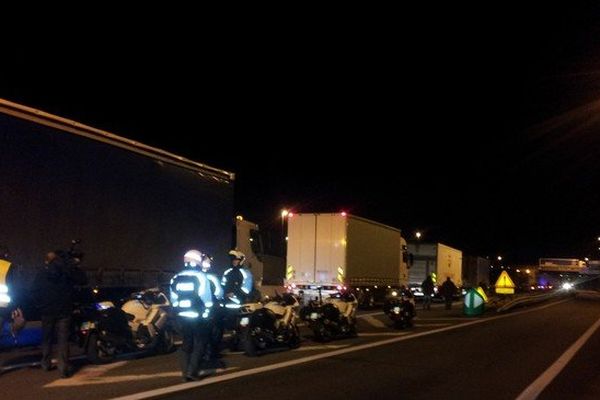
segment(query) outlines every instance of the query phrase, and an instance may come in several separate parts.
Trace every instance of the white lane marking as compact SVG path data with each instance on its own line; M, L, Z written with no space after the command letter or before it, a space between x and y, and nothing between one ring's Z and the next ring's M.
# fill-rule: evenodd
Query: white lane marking
M71 378L57 380L45 385L44 388L59 387L70 386L68 387L77 386L120 383L124 382L133 381L146 380L158 378L181 377L181 371L172 371L153 374L130 375L126 375L103 377L97 376L93 377L89 376L82 378L78 374ZM201 376L208 376L240 368L238 367L230 367L223 369L209 369L201 370L199 374Z
M380 311L381 312L376 312L365 314L361 314L356 316L356 318L364 318L376 315L383 315L384 313Z
M383 322L371 316L366 316L364 319L366 322L374 327L379 328L385 328L386 326Z
M298 348L293 350L294 351L309 351L316 350L331 349L335 349L342 348L350 346L350 344L346 344L342 345L324 345L306 346L302 346Z
M540 394L564 368L581 348L589 339L600 326L600 319L598 319L585 333L564 352L561 356L528 387L518 396L516 400L535 400Z
M0 368L0 372L4 372L16 369L31 367L35 367L40 366L40 361L38 360L39 361L34 361L23 363L15 364L11 364L4 366ZM81 356L70 357L69 359L70 361L84 359L87 357L83 355L79 355ZM53 365L57 365L57 359L52 359L51 361Z
M501 319L538 311L542 309L560 304L571 299L566 299L535 308L498 316L477 320L429 331L406 336L397 337L347 348L305 357L288 361L240 371L208 378L198 382L190 382L148 391L128 395L111 399L114 400L138 400L170 394L199 387L261 373L332 357L344 354L381 346L415 338L478 324L494 320Z
M361 337L384 336L396 336L407 335L413 332L380 332L378 333L359 333L358 336Z
M453 325L450 323L428 323L424 324L414 324L415 327L427 327L442 326L446 326Z
M450 320L455 320L468 321L472 320L471 318L461 317L440 317L430 318L426 318L418 317L418 316L414 318L414 320L419 321L431 321Z
M129 362L127 361L121 361L109 364L96 366L91 366L85 367L69 378L56 380L43 386L46 387L69 386L75 386L85 384L86 381L93 382L101 377L102 375L110 370L123 366Z

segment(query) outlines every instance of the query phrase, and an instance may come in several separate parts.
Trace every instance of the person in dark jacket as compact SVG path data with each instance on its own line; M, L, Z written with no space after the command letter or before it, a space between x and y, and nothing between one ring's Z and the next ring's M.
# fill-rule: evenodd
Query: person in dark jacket
M448 276L446 280L442 285L441 288L441 292L444 297L445 301L445 309L450 310L452 306L453 298L457 291L457 287L456 286L449 276Z
M430 310L431 306L432 297L434 294L434 284L431 275L428 275L422 283L421 286L423 294L423 309L426 310Z
M57 339L58 349L58 368L62 378L72 376L72 369L69 363L69 346L68 342L73 306L73 297L75 290L75 284L83 284L81 276L77 271L72 271L75 267L67 253L60 251L54 251L47 254L45 258L45 267L37 273L33 286L33 297L41 315L42 327L42 354L41 367L48 372L51 368L52 345L55 334Z

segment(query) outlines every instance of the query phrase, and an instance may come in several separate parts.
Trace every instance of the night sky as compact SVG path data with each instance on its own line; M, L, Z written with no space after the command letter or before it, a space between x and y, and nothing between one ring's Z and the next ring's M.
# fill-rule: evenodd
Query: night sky
M110 32L79 41L77 29L57 38L15 43L4 50L0 70L0 96L136 140L236 173L236 212L266 228L279 229L279 211L285 206L298 212L345 211L400 228L411 239L417 229L424 232L424 240L440 241L475 255L490 256L502 255L508 264L536 262L538 257L600 257L600 72L600 8L592 2L553 8L541 2L539 7L469 8L398 10L380 21L376 15L347 17L340 15L295 21L257 21L246 30L224 18L218 29L196 28L185 22L168 33L150 23L128 35L118 30L129 24L125 19L111 27Z

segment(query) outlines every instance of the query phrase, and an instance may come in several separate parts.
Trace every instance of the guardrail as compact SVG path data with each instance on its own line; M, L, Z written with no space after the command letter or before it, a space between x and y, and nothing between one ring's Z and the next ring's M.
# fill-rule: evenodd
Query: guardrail
M526 305L533 304L545 301L550 299L563 297L568 295L572 295L575 293L572 291L568 291L560 289L553 292L534 295L528 295L513 299L504 304L496 309L497 312L504 312L516 307Z

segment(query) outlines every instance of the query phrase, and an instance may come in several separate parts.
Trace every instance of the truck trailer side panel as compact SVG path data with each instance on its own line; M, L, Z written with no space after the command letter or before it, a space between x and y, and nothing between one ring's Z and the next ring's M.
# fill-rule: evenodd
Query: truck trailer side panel
M85 256L83 266L87 269L172 270L180 267L183 253L190 248L197 248L216 257L215 265L219 267L228 265L226 255L231 243L231 229L233 218L233 180L198 168L190 168L163 161L164 157L151 157L102 141L75 134L59 127L46 125L0 112L0 183L2 191L0 198L0 245L9 248L15 261L27 266L39 266L46 251L67 247L73 237L81 240Z
M437 249L437 279L439 284L442 284L449 276L456 286L462 286L462 253L461 251L442 244L438 242Z
M400 270L402 249L400 231L390 227L355 217L348 217L347 261L346 274L348 282L354 285L379 283L390 285L399 285L401 274Z

